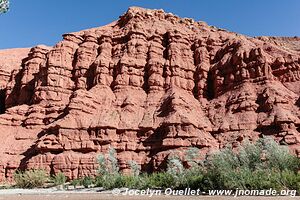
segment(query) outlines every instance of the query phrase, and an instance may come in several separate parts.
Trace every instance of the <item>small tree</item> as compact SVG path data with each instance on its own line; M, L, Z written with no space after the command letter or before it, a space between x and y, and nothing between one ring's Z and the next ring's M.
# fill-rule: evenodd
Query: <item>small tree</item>
M9 8L9 0L0 0L0 14L3 13L7 12Z
M95 182L96 186L101 187L103 187L107 189L111 189L117 187L123 187L122 176L119 171L118 159L116 157L116 151L114 148L110 148L107 155L102 155L101 153L98 157L98 165L99 163L98 174L99 174L96 178Z
M203 164L201 162L197 160L199 156L199 149L195 147L191 147L189 148L188 148L185 154L186 154L186 157L185 158L189 165L193 168L194 167L196 167Z
M110 167L111 173L116 174L120 173L119 172L119 168L118 161L116 157L116 150L113 148L111 148L109 149L108 160L110 164Z
M128 161L128 165L130 166L131 172L133 176L137 176L140 175L141 170L141 166L137 164L137 162L132 160L130 161Z
M97 158L99 166L98 171L99 174L103 175L114 174L118 174L119 172L118 159L117 161L116 155L116 151L114 148L110 148L107 156L101 154ZM107 157L107 160L106 158Z

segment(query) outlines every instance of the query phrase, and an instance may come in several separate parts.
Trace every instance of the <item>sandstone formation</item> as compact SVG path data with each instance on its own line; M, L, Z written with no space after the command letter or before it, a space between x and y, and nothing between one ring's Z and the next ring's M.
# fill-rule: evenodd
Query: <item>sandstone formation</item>
M63 39L53 47L38 46L28 50L16 50L0 51L0 99L1 105L0 126L2 142L0 149L0 181L11 180L13 172L18 169L42 168L53 174L63 172L71 179L95 174L97 169L96 157L101 153L106 153L110 147L116 148L120 169L127 171L128 161L133 160L140 164L143 170L158 170L164 167L166 159L173 150L182 156L181 150L193 147L199 148L199 157L203 157L211 151L231 144L235 147L241 142L247 139L253 141L264 135L272 136L282 144L288 144L292 151L300 157L300 122L299 118L300 94L300 65L299 38L288 39L263 37L259 38L247 37L186 18L181 18L161 10L151 10L132 7L117 21L105 26L63 35Z

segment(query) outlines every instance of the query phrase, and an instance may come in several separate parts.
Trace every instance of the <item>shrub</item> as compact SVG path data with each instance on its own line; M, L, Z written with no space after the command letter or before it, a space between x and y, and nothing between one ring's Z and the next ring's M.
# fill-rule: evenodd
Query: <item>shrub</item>
M172 185L175 185L175 178L170 174L166 172L161 172L157 173L145 174L141 174L138 176L129 175L115 174L101 175L97 176L95 182L96 186L100 187L104 187L106 189L121 188L123 187L139 189L154 188L160 188L164 189L165 188L172 187Z
M54 176L51 178L51 182L52 181L54 185L62 185L66 183L67 179L67 177L61 172L58 173Z
M100 175L96 177L95 182L96 186L105 188L106 189L110 189L123 187L125 184L123 180L123 179L122 175L118 174L103 174L105 175Z
M109 155L99 155L98 158L98 162L99 166L98 171L98 175L95 179L95 185L99 187L103 187L107 189L117 188L124 187L132 188L136 188L140 187L141 184L140 167L135 161L128 161L128 165L130 166L131 171L131 175L122 175L119 171L118 161L116 157L115 156L116 152L114 148L110 148L108 154Z
M118 162L117 158L115 157L116 151L114 148L110 148L109 151L108 157L108 161L110 165L109 164L110 169L110 173L114 174L118 174L119 173L119 169Z
M176 188L180 189L189 188L194 189L198 189L203 187L204 175L203 169L200 167L196 167L196 166L189 169L185 169L182 174L178 180Z
M110 148L106 159L105 155L99 155L97 160L99 165L98 172L100 175L111 174L118 174L119 172L118 160L117 159L115 156L116 152L114 148Z
M186 152L186 156L185 158L187 162L189 165L189 166L193 167L197 167L199 165L203 165L203 163L202 162L197 160L199 156L199 149L195 147L192 147L188 148Z
M75 179L71 181L70 184L75 187L81 184L80 181L81 183L80 179Z
M251 143L247 141L241 146L237 152L234 152L230 146L215 153L207 160L206 169L206 173L204 179L207 184L206 189L214 188L215 189L267 189L272 188L277 189L292 188L291 184L295 185L298 175L297 171L300 167L298 158L290 153L287 147L278 144L273 140L269 138L262 138L255 143Z
M173 156L169 158L167 164L167 172L174 176L180 175L184 170L184 167L180 159L176 156Z
M139 175L141 171L141 167L134 161L128 161L129 166L131 170L131 174L134 176L138 176Z
M278 190L287 189L300 190L300 174L296 171L300 168L299 159L291 154L286 146L282 146L278 144L273 140L269 138L262 138L255 143L245 142L235 151L229 146L214 153L201 162L194 160L198 158L199 150L196 148L189 148L184 159L188 164L189 169L185 168L179 157L170 155L167 161L167 170L150 174L140 173L140 168L135 161L129 161L129 165L132 171L131 175L122 175L119 170L115 156L115 151L110 149L109 154L106 160L104 155L98 156L99 168L99 176L97 176L95 181L96 185L108 189L124 187L139 189L152 188L158 188L162 189L169 188L174 188L181 189L185 188L200 189L203 191L214 189L228 189L232 190L239 189L248 189L255 190L268 189L272 188Z
M77 179L72 180L72 181L69 183L75 187L78 186L84 186L86 188L91 187L95 182L94 178L93 178L89 176L87 176Z
M106 160L104 155L99 155L97 159L99 167L98 168L98 174L105 175L103 174L108 174L107 166L106 164Z
M284 187L284 189L289 188L287 189L298 190L296 191L300 192L300 173L295 173L289 170L286 170L282 171L280 175L281 175L280 178L281 183Z
M133 175L127 176L129 175L124 175L122 176L123 182L124 183L123 186L124 187L138 189L145 188L146 176L142 174L138 176L131 176Z
M48 180L49 180L48 176L44 170L28 170L23 172L19 171L18 170L15 174L14 172L14 179L17 187L24 188L30 188L43 187Z
M250 143L249 141L245 141L241 147L240 145L239 151L237 156L238 160L237 164L240 165L237 167L241 167L246 168L250 170L254 170L263 166L262 156L263 152L263 145L262 145L260 140L256 143Z
M176 186L176 179L172 174L165 172L157 172L159 173L146 174L143 176L142 183L142 188L158 188L163 189L173 187L175 184Z
M79 182L79 184L85 186L83 187L87 188L93 184L94 182L93 178L88 176L84 176L86 177L81 178Z
M106 189L110 189L114 188L123 187L125 183L124 182L123 177L119 172L118 160L115 156L116 152L114 148L110 148L108 154L109 155L99 155L98 158L98 165L99 163L98 172L98 176L96 176L95 181L95 185L99 187L103 187Z
M269 138L266 138L258 142L261 142L265 152L266 156L267 163L269 168L273 168L277 169L281 171L286 170L296 171L299 169L300 165L299 159L295 156L291 154L287 146L280 145L276 143L273 139Z

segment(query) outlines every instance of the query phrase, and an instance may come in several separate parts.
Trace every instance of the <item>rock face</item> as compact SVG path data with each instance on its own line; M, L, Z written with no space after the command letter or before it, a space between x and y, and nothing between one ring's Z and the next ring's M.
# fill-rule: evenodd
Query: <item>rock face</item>
M254 141L265 135L271 135L280 143L289 145L294 153L300 155L300 122L299 118L300 94L300 54L296 47L299 42L297 38L292 39L260 37L252 38L209 26L203 22L196 22L191 19L181 18L161 10L149 10L135 7L129 9L119 20L103 27L63 35L63 40L53 47L38 46L28 50L18 50L0 51L0 98L1 106L0 125L2 141L0 148L0 180L11 179L15 169L43 168L53 175L60 171L72 179L95 174L97 169L96 157L101 153L107 153L110 147L116 148L120 168L125 171L128 169L128 161L133 160L142 166L142 170L157 170L164 167L166 158L174 150L179 152L190 147L198 147L199 157L203 157L211 151L231 144L235 147L244 140ZM7 61L7 54L13 58L11 62Z

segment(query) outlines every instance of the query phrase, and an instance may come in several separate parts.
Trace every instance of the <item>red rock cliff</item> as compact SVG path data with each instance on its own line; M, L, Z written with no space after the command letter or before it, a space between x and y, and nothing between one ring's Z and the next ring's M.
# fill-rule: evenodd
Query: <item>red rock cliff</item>
M53 174L62 170L70 179L93 174L97 168L96 157L99 153L106 153L110 147L115 147L121 169L126 170L128 166L127 161L134 160L145 170L155 170L162 167L171 150L182 150L192 146L199 148L202 157L211 150L221 148L228 144L235 146L245 139L254 140L264 135L272 135L278 142L288 144L296 154L300 154L299 88L300 72L300 55L296 47L300 39L251 38L207 25L187 18L183 19L161 10L150 10L138 8L130 8L119 20L106 26L63 35L63 40L53 47L37 46L29 50L20 50L0 51L0 67L1 105L0 126L2 142L0 149L0 180L10 179L15 169L42 168ZM6 55L10 55L14 60L8 63Z

